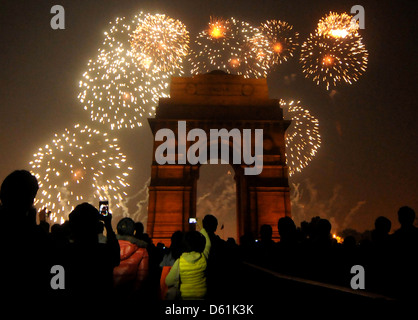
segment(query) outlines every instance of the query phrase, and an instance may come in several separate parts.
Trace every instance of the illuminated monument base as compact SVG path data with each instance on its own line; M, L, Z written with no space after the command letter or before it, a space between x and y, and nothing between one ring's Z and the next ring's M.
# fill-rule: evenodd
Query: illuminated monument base
M188 131L195 128L203 129L209 137L211 129L221 129L225 128L229 131L236 128L242 133L244 129L263 129L262 137L263 153L262 159L263 169L259 175L244 175L244 169L250 167L243 161L238 164L232 164L233 147L232 138L229 143L230 163L234 169L236 185L237 234L238 238L249 232L257 238L261 225L270 224L273 228L273 238L278 241L277 223L279 218L291 215L288 173L285 157L285 131L291 122L283 119L283 112L277 99L269 99L266 79L246 79L241 76L227 74L217 71L211 73L192 77L172 77L169 97L160 99L155 118L148 119L154 138L158 130L168 128L178 135L178 121L186 121ZM174 164L158 164L155 158L155 150L165 141L154 141L153 159L149 192L147 232L155 243L162 242L169 246L171 236L176 230L188 231L195 227L189 224L189 218L196 216L196 195L200 164L189 164L186 155L177 151L186 150L196 142L186 141L186 148L178 148L179 141L173 141L176 154L172 155ZM219 141L207 141L207 154L209 155L210 146ZM252 142L252 155L256 142Z

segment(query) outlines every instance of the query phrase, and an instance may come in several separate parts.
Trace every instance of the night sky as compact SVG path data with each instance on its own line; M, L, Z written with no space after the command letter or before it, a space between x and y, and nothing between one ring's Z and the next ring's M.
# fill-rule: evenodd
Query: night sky
M353 5L360 4L365 8L365 29L360 31L369 54L369 61L366 73L354 85L339 85L332 94L303 76L297 53L293 59L272 71L268 78L270 97L300 100L319 121L322 144L317 155L306 169L290 178L293 196L299 190L302 196L293 202L293 216L297 222L317 215L330 219L336 232L350 227L362 231L373 228L374 220L381 215L392 219L392 232L399 227L396 215L398 207L407 205L417 210L418 170L417 163L418 151L416 122L418 111L416 100L417 88L417 47L416 18L411 1L394 1L370 0L358 2L344 1L213 0L93 1L2 1L0 12L1 33L0 68L1 72L0 93L0 152L1 156L0 177L1 181L14 169L30 169L32 154L51 140L54 134L79 122L94 124L77 99L79 82L89 59L95 56L110 21L122 16L131 17L140 11L166 14L185 23L192 38L207 26L210 16L231 17L246 21L255 26L268 19L279 19L289 22L300 33L300 43L314 30L319 19L331 11L348 12ZM134 170L128 179L131 184L129 196L137 194L149 178L152 155L152 134L146 122L142 128L121 130L114 133ZM50 9L56 3L66 8L66 30L52 30L50 26ZM210 173L206 179L224 179ZM214 181L207 180L204 184L211 185Z

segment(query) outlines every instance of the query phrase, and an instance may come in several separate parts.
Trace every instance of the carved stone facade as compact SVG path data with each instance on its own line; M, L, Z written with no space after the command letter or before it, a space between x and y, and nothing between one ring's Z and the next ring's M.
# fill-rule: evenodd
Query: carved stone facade
M260 175L244 175L245 164L231 164L235 172L237 204L237 230L238 238L248 232L257 237L261 224L272 224L274 239L278 240L277 223L279 218L291 215L288 174L285 157L285 132L291 121L284 120L278 99L269 99L266 79L246 79L242 76L226 74L217 70L207 74L190 77L173 77L170 89L170 98L160 98L155 118L148 119L154 136L159 129L169 128L177 135L178 120L186 121L187 131L196 128L204 129L209 138L209 129L242 129L263 129L263 169ZM189 231L195 226L189 225L188 218L196 216L196 195L200 164L192 165L186 160L185 164L178 164L180 159L184 159L187 155L176 153L176 164L157 164L155 157L155 150L163 141L155 141L149 193L147 232L155 243L162 242L169 246L171 234L177 230ZM186 143L186 150L195 142ZM208 140L208 156L209 154L209 145L214 142Z

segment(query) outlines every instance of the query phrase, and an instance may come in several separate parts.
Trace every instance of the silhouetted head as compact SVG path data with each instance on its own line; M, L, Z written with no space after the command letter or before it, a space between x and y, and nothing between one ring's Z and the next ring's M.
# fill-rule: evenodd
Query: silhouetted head
M70 213L69 218L69 222L71 230L73 237L76 242L97 242L98 238L97 236L99 231L100 217L99 211L93 206L88 203L83 203L76 206L74 210Z
M398 211L398 220L402 227L412 226L414 222L415 218L415 211L411 208L407 206L402 206Z
M209 214L205 216L202 222L203 224L204 229L209 233L214 233L216 230L218 225L218 221L216 217L212 215Z
M178 230L173 233L171 237L171 247L176 246L181 246L183 243L184 238L184 234L183 232Z
M316 227L316 231L318 236L322 238L325 238L329 236L331 231L331 223L326 219L319 219L317 222Z
M347 249L354 248L356 247L356 241L354 237L355 236L348 236L344 238L343 244L344 248L349 248Z
M390 232L391 226L391 222L388 218L381 216L375 220L375 229L378 233L383 234L387 234Z
M273 231L271 225L265 224L261 226L260 231L260 237L262 241L270 241L272 239L272 235Z
M15 209L19 211L27 210L31 208L35 197L39 188L37 179L29 171L23 170L16 170L7 176L4 180L1 186L0 193L0 199L3 206Z
M254 244L255 240L254 236L251 232L248 232L244 233L240 238L240 246L244 248L248 248L252 246Z
M296 226L294 222L290 217L286 216L281 218L278 221L278 230L280 237L281 241L289 239L294 237L296 233Z
M121 235L133 236L135 231L135 223L131 218L127 217L123 218L122 218L117 225L117 232L120 236Z
M144 226L142 222L136 222L135 225L135 235L138 236L142 236L144 232Z
M195 231L191 231L186 233L185 238L185 252L190 252L194 251L202 253L204 249L206 244L206 240L204 236L199 232Z

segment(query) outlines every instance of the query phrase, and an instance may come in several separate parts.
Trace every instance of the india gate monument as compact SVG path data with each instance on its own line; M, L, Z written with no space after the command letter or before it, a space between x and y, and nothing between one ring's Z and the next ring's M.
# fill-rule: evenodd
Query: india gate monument
M148 119L154 138L153 154L149 192L147 232L155 242L170 243L171 236L176 230L189 231L195 227L189 223L189 218L196 217L197 185L201 163L190 159L190 154L198 149L198 157L205 156L211 164L226 150L229 163L232 167L236 186L236 215L238 239L248 232L256 236L261 226L266 223L273 227L273 240L278 240L277 223L281 217L291 216L288 170L285 157L285 133L291 122L283 119L283 113L278 99L270 99L266 79L248 79L238 75L227 74L221 71L187 77L172 77L169 98L160 98L155 117ZM207 139L200 141L200 145L192 139L181 138L196 131L198 128L200 133L206 133ZM158 158L158 152L163 143L174 152L166 152L164 165ZM159 132L163 129L173 132L175 139L159 139ZM214 129L228 133L229 137L223 140L213 137ZM253 156L253 164L249 164L248 156ZM262 152L256 152L259 145ZM236 137L242 140L236 143ZM242 159L237 159L238 154Z

